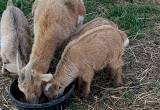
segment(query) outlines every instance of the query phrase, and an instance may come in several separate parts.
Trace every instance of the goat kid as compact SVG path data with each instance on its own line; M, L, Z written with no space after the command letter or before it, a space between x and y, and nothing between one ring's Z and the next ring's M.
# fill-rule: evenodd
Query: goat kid
M102 25L87 31L76 39L69 43L67 47L65 49L59 62L52 80L45 85L44 89L44 93L50 100L54 98L63 93L66 87L77 78L78 78L80 92L82 95L80 96L87 96L90 92L90 87L94 74L94 72L102 69L108 66L109 67L111 68L111 78L113 79L114 83L116 86L120 86L122 83L122 75L123 77L122 68L123 64L122 57L124 48L129 44L129 41L126 34L122 31L110 25Z
M18 8L13 5L12 0L9 0L7 6L6 10L3 12L1 20L1 24L0 28L1 34L1 54L3 66L2 67L2 74L4 74L4 71L5 69L12 73L17 73L17 68L16 63L17 53L19 56L19 63L20 68L21 68L26 65L29 60L29 56L31 52L31 33L30 31L28 22L22 11Z
M53 76L51 75L48 76L43 73L47 73L50 63L54 55L55 50L60 46L64 43L63 42L69 38L83 22L83 19L82 19L85 14L85 9L84 4L82 0L36 0L33 6L33 8L32 12L34 16L34 34L35 38L34 39L34 43L32 49L32 53L31 53L29 62L26 67L20 70L19 74L20 74L19 78L24 77L23 79L19 79L19 83L18 85L20 90L25 94L26 100L30 103L38 103L40 97L42 93L42 84L44 81L48 81L51 79L50 76Z

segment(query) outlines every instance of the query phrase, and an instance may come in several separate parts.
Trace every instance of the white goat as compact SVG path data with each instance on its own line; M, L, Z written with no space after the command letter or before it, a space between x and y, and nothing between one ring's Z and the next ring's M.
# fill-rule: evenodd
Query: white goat
M13 5L12 0L9 0L7 5L7 9L3 12L1 20L1 30L0 28L1 34L1 54L3 66L2 67L2 74L4 74L4 69L5 69L12 73L17 73L16 58L17 53L19 56L19 60L20 68L21 68L26 65L29 60L29 56L31 52L31 33L30 31L28 22L24 15L22 11Z

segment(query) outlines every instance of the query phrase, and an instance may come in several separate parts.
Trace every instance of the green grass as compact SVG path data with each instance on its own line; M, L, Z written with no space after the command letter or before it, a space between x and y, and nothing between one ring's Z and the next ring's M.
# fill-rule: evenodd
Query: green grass
M150 23L153 19L156 20L160 20L160 6L153 4L139 4L135 3L131 0L130 1L130 3L123 4L119 3L115 3L111 0L85 0L85 3L87 11L86 22L91 20L95 18L96 17L104 17L109 19L113 21L117 24L118 24L120 28L128 33L128 35L132 37L133 36L138 33L143 33L143 31L148 25L150 26L154 26L152 25L154 24ZM31 12L32 4L34 0L14 0L14 4L17 6L27 15ZM8 1L0 0L0 15L1 15L6 6L6 2ZM137 38L143 38L143 36L141 36Z
M135 101L135 96L133 92L131 91L125 91L124 93L123 91L122 97L125 102L129 104L133 103L134 99Z
M84 110L85 109L84 106L83 106L79 103L73 101L69 104L71 105L66 109L69 110Z
M86 21L89 21L94 18L100 16L100 17L104 17L109 19L113 21L117 24L118 24L121 29L127 32L129 36L134 36L137 32L141 32L148 26L152 27L154 24L152 23L153 19L158 21L159 19L160 21L160 6L153 4L139 4L135 3L119 4L114 4L108 0L101 0L98 2L99 1L87 0L86 1L85 3L87 7L87 12L88 14L86 18Z
M34 0L13 0L15 6L19 7L25 14L26 15L27 15L31 12L32 6L32 4ZM7 1L8 0L0 0L0 14L1 16L6 7Z
M147 32L145 31L150 31L154 27L155 23L156 22L160 21L160 6L156 4L150 3L145 3L147 4L141 3L136 3L137 0L129 0L129 2L124 4L120 3L118 3L112 2L115 0L85 0L85 4L87 11L85 22L87 22L97 17L104 17L109 19L113 21L123 30L132 38L136 36L137 39L141 39L145 37L143 33ZM14 4L18 7L27 15L31 13L32 4L34 0L14 0ZM124 91L121 95L122 99L127 103L130 104L135 100L135 96L133 92L131 91ZM68 110L84 110L83 106L80 103L76 102L72 102ZM0 0L0 15L2 15L2 13L6 7L6 4L7 0ZM159 87L160 87L160 86L156 86Z

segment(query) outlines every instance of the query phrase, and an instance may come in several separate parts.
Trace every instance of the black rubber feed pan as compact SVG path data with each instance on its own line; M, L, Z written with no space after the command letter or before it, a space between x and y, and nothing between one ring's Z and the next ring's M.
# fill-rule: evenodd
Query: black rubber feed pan
M21 100L20 98L24 96L22 92L18 89L18 80L14 80L11 85L10 87L9 94L10 97L13 102L16 106L18 108L21 110L62 110L69 104L70 100L71 97L74 91L75 85L74 83L73 83L66 88L63 95L58 98L53 100L49 102L45 102L40 104L30 104L20 101Z

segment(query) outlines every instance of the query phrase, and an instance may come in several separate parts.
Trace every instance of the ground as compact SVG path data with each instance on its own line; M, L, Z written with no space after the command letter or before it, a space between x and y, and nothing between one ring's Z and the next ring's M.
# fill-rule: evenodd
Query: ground
M160 64L160 9L159 0L106 0L85 0L87 11L85 22L87 22L97 17L104 17L109 19L113 21L118 24L119 28L127 33L130 40L130 46L126 50L124 56L124 64L123 71L125 75L124 86L116 88L114 88L106 78L107 71L100 71L95 77L92 84L92 88L91 93L88 99L82 100L77 97L73 98L71 103L67 110L160 110ZM3 108L5 110L15 110L15 108L10 101L7 94L9 84L13 79L8 77L4 77L0 76L0 108ZM23 10L29 20L32 21L30 14L31 10L31 5L34 0L23 1L19 0L14 0L14 3ZM1 15L6 5L6 1L0 0L0 15Z

